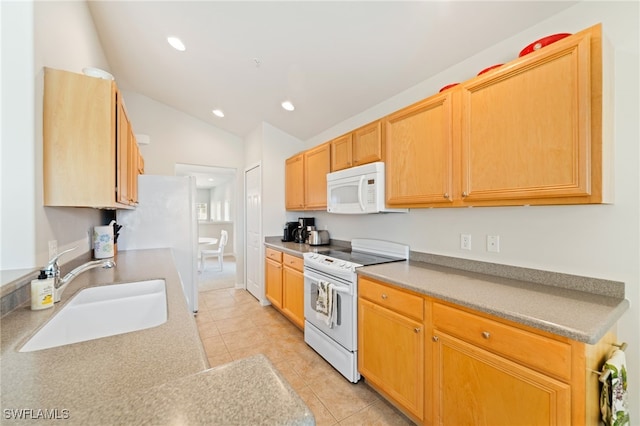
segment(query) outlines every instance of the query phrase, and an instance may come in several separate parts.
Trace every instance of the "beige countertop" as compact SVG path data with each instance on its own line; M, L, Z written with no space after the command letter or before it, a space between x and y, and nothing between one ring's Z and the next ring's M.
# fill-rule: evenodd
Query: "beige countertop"
M496 271L496 275L489 273L482 273L421 261L409 260L357 268L358 275L374 278L411 291L466 307L588 344L594 344L612 327L629 307L629 301L624 298L624 284L594 279L492 264L473 265L480 270ZM264 245L299 256L308 251L320 251L336 247L328 246L311 247L305 244L285 243L274 237L267 237ZM449 257L445 262L466 267L466 261ZM412 252L412 257L431 259L435 256ZM498 275L512 272L519 274L519 279Z
M471 272L421 262L405 261L370 266L358 268L359 275L373 278L438 299L453 303L585 343L594 344L611 328L629 307L629 300L600 295L587 292Z
M67 415L72 422L80 424L113 423L108 414L110 407L129 407L131 411L117 413L122 423L143 422L154 418L153 424L174 423L182 418L194 419L193 413L203 409L203 396L198 393L204 389L213 389L207 404L227 404L205 408L222 413L236 413L239 423L250 408L250 420L263 410L271 417L313 425L313 416L304 404L266 359L247 359L237 361L233 367L209 369L193 315L188 309L182 291L182 287L169 249L120 251L115 259L118 266L111 269L91 269L71 282L54 308L32 312L27 304L1 318L1 401L3 423L12 421L5 410L33 410L33 416L40 410L56 410L60 416ZM35 332L64 306L75 293L88 286L157 279L166 281L168 322L154 328L38 351L21 353L17 352ZM168 390L181 395L182 400L161 410L148 401L160 401ZM253 371L264 369L259 377L266 382L249 384L242 373L244 364ZM264 390L270 391L274 385L290 398L276 404ZM221 387L237 390L233 398L216 398ZM239 410L248 401L266 400L275 407L255 405ZM103 418L93 417L94 408L102 410ZM165 413L174 417L157 417L157 413ZM215 423L216 416L206 424ZM135 402L144 398L145 404Z

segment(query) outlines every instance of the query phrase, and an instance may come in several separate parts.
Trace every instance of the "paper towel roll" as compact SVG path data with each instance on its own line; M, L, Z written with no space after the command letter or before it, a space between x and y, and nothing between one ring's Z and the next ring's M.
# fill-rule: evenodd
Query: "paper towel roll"
M113 257L114 255L114 245L113 226L108 225L106 226L100 226L94 227L93 240L94 253L94 257L97 259Z

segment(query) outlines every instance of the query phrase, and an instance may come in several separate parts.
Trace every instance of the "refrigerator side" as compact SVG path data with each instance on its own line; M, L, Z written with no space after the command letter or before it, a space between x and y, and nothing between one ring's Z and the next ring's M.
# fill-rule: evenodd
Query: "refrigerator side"
M195 204L195 178L189 177L143 175L139 177L138 188L139 204L135 210L117 210L117 221L122 227L118 241L119 250L151 249L156 248L171 248L176 265L182 282L183 290L189 309L196 313L198 306L197 275L197 235L198 231Z

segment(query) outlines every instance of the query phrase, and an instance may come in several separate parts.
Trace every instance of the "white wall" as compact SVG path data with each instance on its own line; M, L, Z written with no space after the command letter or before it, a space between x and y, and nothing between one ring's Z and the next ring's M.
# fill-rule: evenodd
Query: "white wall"
M244 152L244 143L241 138L151 99L138 93L122 90L125 105L135 133L149 135L150 144L139 146L145 161L145 173L159 175L175 175L175 163L232 168L236 170L236 180L230 184L236 194L233 198L234 205L232 209L233 214L234 230L229 234L230 242L224 252L243 246L244 239L243 196L243 173L245 161ZM244 257L242 250L236 250L237 277L238 283L244 282Z
M540 37L559 32L576 32L600 22L615 51L614 133L615 161L615 203L611 205L442 209L413 209L410 213L349 217L314 212L319 226L327 225L332 238L349 240L355 237L369 237L393 240L410 244L411 250L621 281L626 282L626 296L632 305L618 324L619 340L628 342L627 357L629 364L631 416L632 424L640 424L640 365L638 325L640 321L640 245L639 166L640 162L638 118L640 114L638 76L640 72L638 61L639 17L638 2L583 2L527 30L376 106L318 135L307 142L307 147L314 146L435 93L446 84L471 78L480 70L490 65L514 59L522 48ZM500 235L501 253L488 253L486 248L486 235ZM459 248L460 233L472 234L472 251L464 251Z
M0 2L1 68L1 84L2 108L0 116L0 123L2 143L0 152L1 174L0 226L2 230L2 241L0 247L0 270L29 268L34 266L36 261L35 251L34 148L34 124L33 42L33 3ZM16 185L15 182L24 182L24 185Z
M92 66L108 69L86 2L2 2L0 4L2 12L2 239L1 269L32 268L45 264L48 259L48 240L57 240L59 250L79 246L75 252L64 257L62 263L90 250L90 231L93 226L103 224L104 218L100 210L88 209L43 207L42 162L42 120L43 66L79 72L85 67Z
M263 138L264 148L262 156L262 171L263 199L269 201L263 203L263 236L281 235L286 218L284 217L285 209L285 194L284 190L285 174L284 161L294 153L304 150L304 145L300 140L264 122L263 129Z

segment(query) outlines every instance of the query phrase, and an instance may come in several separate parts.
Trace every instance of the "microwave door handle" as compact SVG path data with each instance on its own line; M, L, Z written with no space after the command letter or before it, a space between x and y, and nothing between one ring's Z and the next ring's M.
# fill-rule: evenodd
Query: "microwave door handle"
M364 212L365 210L365 206L363 200L363 193L365 177L366 176L362 175L359 180L358 189L358 202L362 211Z

